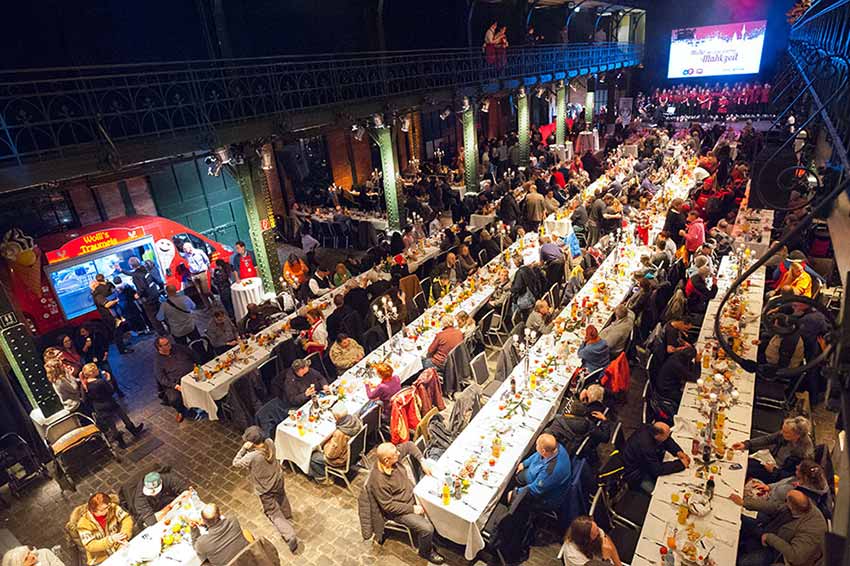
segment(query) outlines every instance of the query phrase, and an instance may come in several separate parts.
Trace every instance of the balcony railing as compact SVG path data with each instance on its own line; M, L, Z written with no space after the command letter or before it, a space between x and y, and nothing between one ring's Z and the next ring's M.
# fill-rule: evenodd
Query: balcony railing
M643 46L634 44L600 43L530 48L509 48L494 59L485 57L481 50L456 49L206 61L23 70L0 72L0 167L20 165L30 161L59 158L93 143L115 143L150 136L176 136L201 128L209 129L313 108L469 86L494 81L567 72L584 73L639 64Z

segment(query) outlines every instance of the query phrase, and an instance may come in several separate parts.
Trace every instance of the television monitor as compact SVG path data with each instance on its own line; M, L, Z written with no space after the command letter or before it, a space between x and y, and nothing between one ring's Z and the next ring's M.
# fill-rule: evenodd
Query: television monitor
M692 78L750 74L755 74L759 72L766 28L766 20L760 20L699 27L676 29L672 30L668 68L668 78Z

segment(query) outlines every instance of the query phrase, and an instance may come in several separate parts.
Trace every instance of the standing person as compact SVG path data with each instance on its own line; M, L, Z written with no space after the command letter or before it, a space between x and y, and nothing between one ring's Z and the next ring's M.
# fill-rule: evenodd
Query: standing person
M76 379L84 363L80 354L72 338L68 334L63 334L58 337L57 341L61 359L64 365L68 367L71 374Z
M139 301L148 323L159 336L167 334L166 330L156 316L159 309L160 296L163 291L163 287L157 273L156 274L148 268L147 262L143 263L136 257L132 257L127 261L132 270L130 274L136 291L136 299Z
M156 318L161 321L166 321L173 337L180 344L187 345L193 340L199 339L200 335L196 327L193 313L195 306L194 302L185 295L179 294L175 286L170 284L166 286L167 299L161 305Z
M684 238L681 233L686 226L685 216L682 211L684 200L677 198L671 202L670 208L667 212L665 219L665 223L662 230L667 233L674 242L677 248L681 246L684 242Z
M705 242L705 226L703 220L695 210L690 210L687 216L687 229L680 229L679 234L684 240L686 250L691 254L695 253Z
M78 329L77 345L77 349L81 354L83 363L96 363L101 369L112 372L110 364L108 360L109 356L109 343L98 328L85 324ZM124 393L113 375L113 384L119 397L123 397Z
M231 291L231 279L232 267L221 259L217 259L215 263L217 268L213 271L212 280L213 284L219 296L221 302L231 319L235 319L235 314Z
M82 401L82 392L79 383L67 365L63 363L59 350L55 348L47 348L44 353L44 366L46 377L53 387L61 402L64 408L70 412L75 412L80 409Z
M299 541L290 521L292 517L292 510L285 491L284 478L280 464L275 457L275 446L271 439L266 438L261 428L257 426L250 426L243 432L244 443L235 456L232 463L234 467L248 470L256 494L259 498L265 514L275 527L294 555L298 551Z
M98 274L93 282L91 292L98 314L111 335L120 353L123 354L132 352L133 350L125 345L124 340L125 325L123 319L117 315L117 308L119 300L112 296L115 290L114 285L107 282L103 274Z
M245 242L240 240L235 243L235 252L231 257L230 262L235 279L237 282L243 279L258 277L254 256L253 252L249 251L246 246Z
M528 230L532 230L536 231L546 215L545 202L543 195L539 194L534 184L529 183L527 186L527 193L525 201L526 221Z
M127 431L137 438L141 434L144 424L135 425L130 419L123 407L117 403L113 396L115 390L111 375L107 372L102 372L94 362L85 365L81 371L81 380L83 384L85 400L90 404L94 411L97 426L111 439L117 443L120 448L127 448L122 434L117 429L114 421L116 417L121 419Z
M166 337L158 337L155 341L155 348L157 352L154 371L161 397L166 404L173 407L177 412L176 419L179 424L189 413L183 402L181 393L182 389L181 382L182 377L193 371L195 362L190 350L185 346L178 344L172 344L170 339Z
M194 248L193 244L187 241L182 245L183 252L181 255L187 262L191 280L193 284L199 292L201 302L204 308L210 305L209 297L211 296L208 272L210 265L210 260L206 253L202 250Z
M495 65L497 60L496 51L496 34L498 25L496 21L493 21L486 31L484 37L483 48L486 62L491 65Z

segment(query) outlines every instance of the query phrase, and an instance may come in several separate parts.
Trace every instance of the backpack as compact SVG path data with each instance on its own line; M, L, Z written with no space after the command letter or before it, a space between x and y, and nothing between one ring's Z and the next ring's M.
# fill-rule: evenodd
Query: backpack
M138 288L137 289L138 294L147 302L151 302L158 299L162 290L158 282L154 278L151 272L146 270L141 278L134 278L134 282Z
M715 197L710 197L707 201L705 207L705 213L709 218L721 215L722 213L722 199Z

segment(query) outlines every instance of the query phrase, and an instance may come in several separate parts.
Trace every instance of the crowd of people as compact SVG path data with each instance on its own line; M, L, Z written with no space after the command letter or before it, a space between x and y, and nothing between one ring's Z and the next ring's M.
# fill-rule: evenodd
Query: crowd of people
M636 107L640 115L653 116L656 110L668 115L696 117L718 116L724 119L739 116L753 117L766 115L772 87L770 83L750 82L733 84L716 82L712 85L707 83L702 84L684 83L665 88L657 88L648 95L639 93L636 99Z
M651 494L658 477L684 470L693 464L671 430L684 385L700 375L695 333L716 290L719 261L734 249L733 228L749 182L749 164L757 149L757 135L749 123L740 133L722 127L654 128L618 123L599 154L591 151L560 162L537 131L532 138L530 167L520 168L516 133L479 143L481 176L492 181L476 194L460 197L441 176L413 176L404 187L405 210L424 219L372 247L364 257L324 266L310 253L288 255L280 274L293 298L288 332L274 348L276 372L250 383L260 405L275 402L283 417L333 390L335 380L387 340L385 324L375 316L373 305L387 299L399 309L393 332L414 321L423 310L402 282L410 273L404 256L421 237L439 235L441 252L430 271L416 274L431 283L421 291L431 306L518 239L539 228L548 214L567 209L580 251L563 239L541 232L539 257L527 264L516 254L511 275L506 269L485 310L502 312L536 335L550 334L555 316L601 264L619 232L628 227L648 249L633 277L633 288L605 327L586 326L577 354L589 379L535 440L534 450L521 461L501 503L512 510L504 528L512 533L498 550L515 563L525 559L533 539L533 518L542 512L559 511L568 495L578 446L586 440L594 447L611 441L621 399L601 384L602 373L624 354L630 363L651 352L649 416L609 459L590 462L598 476L634 492ZM127 273L133 284L112 285L100 274L91 285L101 322L62 336L43 352L46 372L65 408L95 416L96 425L121 447L126 446L117 419L133 437L142 434L144 425L133 421L117 398L123 392L109 364L109 342L125 353L126 319L141 320L140 331L156 331L154 374L160 401L174 409L177 422L204 415L184 405L181 382L197 365L237 345L242 337L263 331L287 306L249 305L245 319L235 320L229 289L233 282L257 275L254 259L241 241L231 261L212 264L204 251L185 243L180 287L162 282L156 267L130 257ZM743 523L740 553L742 564L769 564L778 559L800 565L818 557L832 504L824 470L815 458L810 422L802 416L790 416L779 431L732 446L736 451L770 451L776 464L749 461L750 493L732 495L733 500L760 515ZM422 474L430 474L429 460L413 442L380 443L359 503L360 521L381 537L386 518L406 526L416 535L418 554L432 563L443 563L433 523L417 499L405 464L414 461ZM128 510L109 494L96 493L77 513L73 527L90 566L98 565L128 541L137 525L151 525L175 496L191 487L178 477L159 470L142 478ZM265 515L294 555L305 547L297 532L270 428L250 424L231 463L248 476ZM772 370L793 368L819 355L828 326L816 310L797 311L785 305L782 313L808 320L794 331L764 335L758 358ZM209 503L192 529L192 545L212 566L224 565L249 544L236 518ZM566 566L606 561L619 566L621 550L592 518L579 513L564 530L561 555ZM328 468L339 467L351 458L349 441L364 429L363 415L333 407L334 432L311 454L308 476L321 485L331 484ZM824 281L808 264L803 241L773 264L769 298L813 297ZM439 317L439 331L423 351L422 370L445 376L449 356L459 344L476 339L477 315L457 312ZM651 104L676 104L687 110L738 96L742 105L758 104L770 85L740 85L716 90L679 87L654 93ZM684 159L697 160L690 194L670 201L661 233L649 242L650 203ZM364 393L379 406L383 424L396 423L396 396L404 385L391 363L371 364ZM479 230L470 228L470 215L492 210L499 222ZM823 380L811 374L805 385L814 401L823 395ZM324 312L305 303L331 293L333 307ZM495 53L501 40L494 23L484 46ZM38 552L15 550L14 559L30 565ZM196 323L198 309L211 315L202 334ZM776 223L780 233L795 225L791 214ZM306 228L305 253L320 245ZM387 278L372 269L390 258ZM212 347L208 353L189 346L203 339ZM637 156L626 155L623 144L635 145ZM336 206L339 221L345 221L346 209ZM729 144L738 141L734 159ZM558 299L548 289L561 289Z

